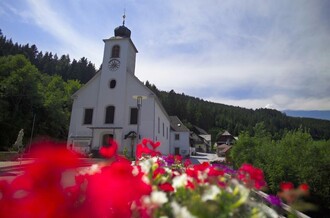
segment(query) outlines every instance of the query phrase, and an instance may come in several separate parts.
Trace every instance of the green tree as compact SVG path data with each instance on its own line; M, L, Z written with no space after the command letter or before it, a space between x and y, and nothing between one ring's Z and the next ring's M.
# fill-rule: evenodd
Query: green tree
M264 123L258 123L254 128L254 135L252 136L246 132L241 133L237 142L233 147L231 151L231 155L236 167L240 166L244 162L250 163L260 168L264 171L270 192L275 193L279 190L279 182L286 181L292 182L297 186L302 183L306 183L310 185L313 198L319 200L316 204L321 205L325 208L330 209L330 191L328 179L330 175L329 169L330 165L330 141L314 141L309 133L301 129L302 128L292 131L287 131L281 139L276 141L271 140L269 133L265 132L263 127Z
M21 129L25 129L28 136L30 132L34 108L40 108L42 101L42 97L40 93L41 78L42 76L34 66L22 55L15 55L17 56L0 57L0 93L1 99L0 104L2 118L0 120L1 129L6 129L6 131L1 131L0 136L3 145L9 145L14 142L17 132Z

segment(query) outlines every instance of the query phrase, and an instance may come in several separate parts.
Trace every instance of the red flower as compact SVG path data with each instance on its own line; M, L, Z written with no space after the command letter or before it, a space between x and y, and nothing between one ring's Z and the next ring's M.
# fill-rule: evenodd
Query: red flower
M148 139L144 138L143 140L142 138L142 143L144 146L148 146L148 144L151 145L151 146L153 149L154 150L158 147L160 146L160 142L159 141L155 142L154 142L150 139Z
M153 142L151 141L150 143L153 148L154 149L158 148L160 146L160 142L159 141L155 142Z
M224 171L222 170L220 170L212 166L210 166L209 169L208 176L212 177L212 176L216 177L218 176L222 176L224 175Z
M166 183L160 184L159 187L162 191L167 192L173 192L174 190L173 186L169 183L168 182Z
M109 145L105 146L102 146L99 151L99 153L103 156L107 158L111 158L115 156L117 154L118 146L117 142L115 140L111 139L109 141Z
M137 145L136 154L136 158L139 159L145 155L154 157L155 156L160 156L161 154L160 152L155 149L161 144L158 142L154 142L148 139L142 139L142 143ZM147 146L150 145L151 145L152 148L151 149Z
M283 191L287 191L295 189L294 188L294 187L293 183L289 182L281 182L280 185L280 189Z
M182 161L182 156L180 155L175 155L174 158L175 163L180 164Z
M86 216L95 217L131 217L132 215L131 207L133 202L137 205L139 205L139 201L143 195L149 195L151 192L151 186L145 183L142 178L143 174L139 170L138 174L132 172L133 168L129 162L122 161L118 162L114 162L109 166L104 167L101 169L101 173L95 174L91 176L87 176L88 186L86 192L86 200L84 206L90 210L90 214Z
M186 187L187 188L191 189L195 189L195 187L196 187L194 183L188 180Z
M166 172L164 168L160 167L156 168L156 169L153 173L153 179L154 179L159 175L164 175Z
M304 183L300 185L299 185L298 189L302 191L307 192L309 191L309 187L308 184Z
M22 175L16 177L12 182L5 192L2 190L5 184L1 184L0 191L2 196L0 206L0 210L3 217L9 216L12 217L65 217L70 216L68 213L72 205L64 186L67 185L63 179L63 175L67 170L78 167L79 163L76 155L66 149L66 144L47 142L40 142L33 145L34 150L29 154L34 158L34 162L26 166ZM2 213L4 208L3 200L7 202L5 206L6 210L6 213Z
M192 166L192 163L190 159L187 159L184 161L184 165L186 168L190 166L191 164Z
M250 164L243 164L240 169L239 167L238 174L238 179L239 179L245 183L248 187L253 187L257 189L260 189L266 186L266 181L265 183L263 172L261 169L257 168Z
M205 172L206 174L206 170L210 168L211 165L207 162L203 162L202 164L198 164L193 166L194 167L190 167L186 169L186 174L192 178L199 183L202 182L199 177L199 175L201 172ZM213 174L213 171L212 172Z

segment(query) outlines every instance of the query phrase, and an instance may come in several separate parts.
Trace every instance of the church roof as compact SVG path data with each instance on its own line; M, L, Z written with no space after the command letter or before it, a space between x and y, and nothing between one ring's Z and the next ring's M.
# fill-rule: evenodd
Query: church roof
M123 19L123 24L120 26L116 28L115 27L114 33L115 37L117 37L130 38L131 34L131 32L125 25L125 20L126 16L124 12Z
M118 26L120 27L115 28L114 33L115 37L117 37L130 38L131 34L131 32L126 26L122 25L123 26Z
M167 118L170 119L168 114L164 107L163 106L161 102L155 93L145 85L144 84L143 82L139 80L136 76L132 74L128 74L128 76L138 82L141 86L142 87L147 90L151 94L147 97L151 97L154 98L160 108Z
M170 121L171 129L172 129L177 132L189 132L189 130L181 121L177 116L170 116L169 119L170 117Z

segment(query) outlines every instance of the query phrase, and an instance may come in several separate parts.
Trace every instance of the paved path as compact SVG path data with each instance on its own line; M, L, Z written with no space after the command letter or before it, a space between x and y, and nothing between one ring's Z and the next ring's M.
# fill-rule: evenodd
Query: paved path
M218 157L217 154L210 153L206 153L196 152L196 155L194 155L190 156L190 159L193 164L199 164L204 162L217 161L215 160L223 161L226 159L222 157Z
M0 179L6 179L11 180L15 178L17 176L23 173L24 168L33 162L33 159L24 159L20 161L6 161L0 162ZM197 152L196 155L190 156L190 159L193 164L200 164L204 162L208 162L218 160L224 160L224 158L220 157L219 158L216 154L206 153ZM102 161L102 159L97 159L81 158L80 160L81 162L80 167L84 167L89 166L95 163Z
M11 181L17 176L21 175L26 167L33 162L33 161L32 157L31 159L24 159L21 161L4 161L0 162L0 180L5 179L9 181ZM80 161L79 168L82 167L84 167L92 165L94 163L102 161L102 159L97 159L81 158Z

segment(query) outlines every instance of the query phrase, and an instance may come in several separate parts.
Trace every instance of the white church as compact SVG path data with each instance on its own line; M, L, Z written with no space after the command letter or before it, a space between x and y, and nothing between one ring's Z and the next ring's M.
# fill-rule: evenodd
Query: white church
M102 66L95 76L73 95L73 103L67 144L69 148L83 153L87 153L91 150L97 150L103 145L107 144L109 137L117 141L119 145L119 151L121 152L125 149L131 155L135 155L135 148L137 143L143 138L147 138L152 140L162 142L158 150L164 154L180 154L185 156L190 154L189 135L189 129L186 128L177 117L170 117L164 109L156 95L141 82L135 75L135 67L137 50L130 37L132 32L125 26L125 19L123 25L115 28L113 37L103 40L105 44Z

